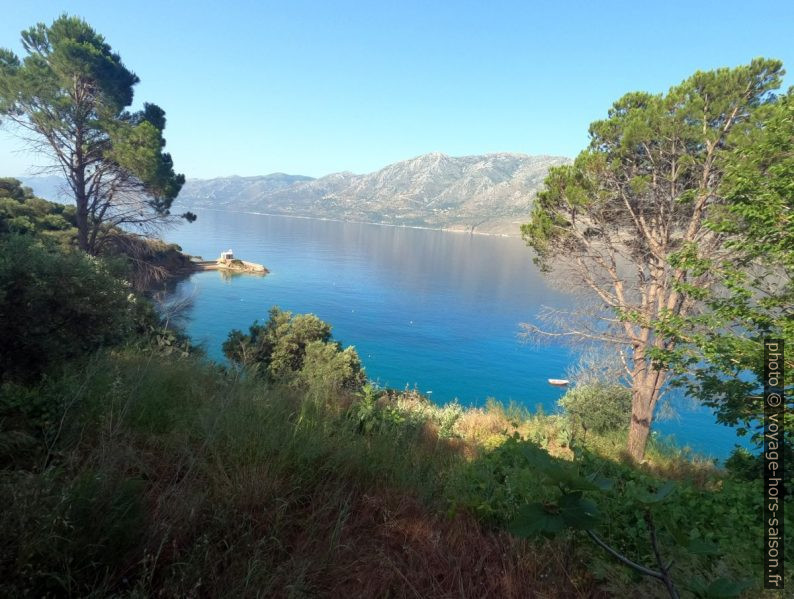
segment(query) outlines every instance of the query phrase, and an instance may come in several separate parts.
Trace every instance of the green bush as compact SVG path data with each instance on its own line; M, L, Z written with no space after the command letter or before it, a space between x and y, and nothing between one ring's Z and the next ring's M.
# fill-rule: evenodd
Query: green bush
M31 189L21 185L20 181L12 178L0 178L0 235L15 234L33 235L51 241L65 249L73 245L76 232L74 207L47 201L33 196Z
M371 436L376 435L402 441L415 438L425 424L436 421L432 414L440 409L428 403L409 407L403 404L401 394L389 390L379 389L370 384L365 384L362 391L350 406L347 414L356 424L355 429L360 433Z
M557 403L561 406L573 425L580 426L586 431L590 431L600 434L627 429L630 420L631 408L631 391L620 385L610 385L598 383L573 387Z
M757 480L762 477L764 469L761 457L753 454L745 448L737 446L725 462L725 469L735 478L741 480Z
M298 384L304 386L310 396L317 398L327 398L345 390L352 391L357 391L364 385L365 378L359 358L355 350L351 347L340 350L337 344L318 341L312 341L306 345L302 367L298 373L295 380Z
M27 236L10 235L0 239L0 340L0 381L30 381L70 360L90 353L101 347L123 342L133 332L135 307L126 284L104 262L77 252L50 251Z
M653 506L653 515L659 528L659 540L663 555L675 560L675 576L685 588L689 583L726 577L737 581L749 580L758 585L761 579L754 574L762 571L761 557L755 548L762 544L763 527L759 516L762 512L763 494L760 481L745 481L716 477L701 484L685 479L676 481L674 493L666 500ZM637 507L637 499L662 484L658 477L626 464L622 464L585 451L578 462L583 473L594 473L614 481L614 486L597 498L602 517L597 530L605 540L639 563L653 564L655 559L641 511ZM617 585L622 577L624 584L633 585L638 583L624 568L594 546L590 552L592 570ZM786 524L792 525L787 500Z
M546 524L553 524L559 505L560 483L587 482L573 494L597 502L598 521L586 523L604 540L637 563L653 566L656 559L649 537L642 501L665 483L655 474L599 455L581 445L573 462L547 456L548 465L554 465L553 477L548 479L549 470L527 459L527 454L543 453L541 449L515 435L500 445L482 453L472 461L458 465L447 480L446 495L452 510L472 511L481 519L499 527L508 527L527 505L542 505L548 512ZM760 481L750 482L720 477L716 472L713 479L700 483L683 478L675 483L675 492L668 499L653 506L653 516L658 528L658 539L662 554L675 562L674 577L684 588L723 578L749 584L759 582L745 580L763 568L756 548L762 541L763 530L759 518L763 497ZM642 579L596 546L585 541L576 547L576 559L586 562L608 591L617 596L629 596L632 589L641 589L644 594L656 596L656 581ZM786 511L786 524L794 524ZM569 515L564 508L559 514Z
M463 510L471 511L481 519L489 523L504 526L513 517L520 506L532 500L545 500L553 495L542 485L538 484L538 474L528 467L522 448L525 442L516 434L505 439L503 443L485 452L470 462L459 465L449 478L446 494L450 502L452 511Z
M238 330L232 330L222 347L225 355L231 362L272 382L296 384L316 393L331 393L344 389L354 391L360 390L366 379L357 353L351 346L343 350L338 343L331 340L331 327L313 314L293 314L273 306L269 313L269 320L264 324L253 323L247 335Z
M439 438L445 439L455 437L455 425L464 413L464 409L456 400L437 409L438 420L437 420L439 428L438 433Z

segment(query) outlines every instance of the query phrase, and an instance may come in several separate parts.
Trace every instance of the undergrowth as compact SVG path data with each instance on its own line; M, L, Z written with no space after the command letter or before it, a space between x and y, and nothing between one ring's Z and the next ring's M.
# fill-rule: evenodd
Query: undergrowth
M293 385L272 382L180 352L165 355L131 349L100 353L33 387L5 385L0 406L0 500L5 508L0 515L0 596L176 596L571 597L657 595L657 588L633 575L573 532L553 539L520 540L505 531L519 508L528 502L554 500L521 453L524 444L540 447L584 470L619 482L598 500L605 518L598 533L638 562L650 558L641 516L629 500L631 493L673 478L681 488L664 515L720 549L719 555L686 560L680 565L683 578L720 575L748 578L759 572L759 484L731 478L709 461L692 462L661 444L649 449L647 464L635 465L621 457L620 432L584 435L565 414L546 415L492 402L483 407L437 406L413 391L397 392L365 386L363 391L319 395Z
M447 515L446 485L449 473L466 460L457 441L440 437L432 422L402 427L396 420L392 432L364 430L353 414L360 398L340 395L333 403L311 400L293 388L266 384L194 357L155 356L134 350L100 354L56 379L46 380L33 390L6 386L2 404L2 438L26 437L25 448L1 444L5 468L0 473L0 528L4 540L0 554L0 595L9 596L319 596L528 596L588 596L595 592L591 576L564 561L556 543L548 542L542 555L528 543L482 525L470 514ZM33 393L48 410L20 414L20 395Z

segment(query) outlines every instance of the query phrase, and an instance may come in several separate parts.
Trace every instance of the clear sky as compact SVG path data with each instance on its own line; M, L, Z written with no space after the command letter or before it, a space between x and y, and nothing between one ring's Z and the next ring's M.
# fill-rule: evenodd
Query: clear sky
M50 22L63 11L81 16L99 31L141 80L136 89L136 106L148 100L167 110L166 138L177 169L191 177L265 174L276 171L317 176L344 169L363 174L392 162L436 150L455 156L500 151L573 156L586 145L588 123L604 116L611 103L629 90L664 91L695 71L742 64L757 56L780 58L794 74L794 1L641 2L484 1L338 1L138 0L134 1L0 0L0 45L19 52L19 31L37 22ZM39 159L23 152L7 132L0 132L0 176L25 175Z

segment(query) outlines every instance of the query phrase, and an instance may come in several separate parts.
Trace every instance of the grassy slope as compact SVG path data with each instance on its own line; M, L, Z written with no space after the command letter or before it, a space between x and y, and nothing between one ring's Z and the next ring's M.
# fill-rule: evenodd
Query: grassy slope
M412 394L383 396L372 404L350 397L314 397L294 389L269 387L222 372L217 365L197 359L129 351L95 356L88 365L30 391L15 389L27 417L17 423L4 421L0 438L0 501L6 507L0 516L0 595L21 596L25 594L163 596L589 597L638 591L656 597L656 583L634 579L588 544L571 537L525 543L500 532L520 503L544 495L536 476L513 450L515 432L565 456L569 439L561 418L536 416L493 405L486 409L437 408ZM697 464L651 449L651 463L642 471L615 460L618 438L601 437L587 441L589 464L627 486L653 483L661 474L682 480L680 518L725 549L724 557L708 560L708 574L753 575L757 536L746 531L756 520L754 487L725 480L708 464ZM649 555L636 515L617 495L603 502L608 519L601 533L636 559L647 563ZM683 561L681 579L701 574L696 560Z
M585 595L593 588L589 577L563 563L552 544L546 556L505 534L487 530L469 515L446 516L443 498L447 473L462 459L459 447L422 428L400 435L362 435L340 409L308 401L289 389L273 389L222 375L214 365L191 359L162 358L130 353L98 357L85 369L44 387L37 394L42 404L61 403L63 419L44 417L45 441L16 448L14 467L3 470L0 502L9 507L0 518L5 540L0 561L0 595L21 595L25 589L60 594L130 593L143 596L161 592L169 596L482 596L521 597L534 590L545 596Z

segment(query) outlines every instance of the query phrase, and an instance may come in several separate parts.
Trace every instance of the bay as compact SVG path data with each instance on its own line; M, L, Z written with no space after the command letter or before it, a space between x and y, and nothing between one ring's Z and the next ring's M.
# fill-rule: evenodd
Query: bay
M232 249L238 258L264 264L271 272L267 276L229 275L216 271L198 273L177 285L174 297L191 299L185 326L191 337L205 347L210 357L222 361L221 345L231 328L245 330L256 320L265 321L271 305L297 313L311 312L332 325L334 337L345 345L355 345L370 379L383 386L418 389L440 404L456 399L465 405L482 405L490 397L552 412L564 390L548 385L547 378L565 378L566 370L578 360L576 350L561 344L529 345L521 342L519 322L533 322L542 306L566 307L572 298L550 287L531 261L531 254L520 239L258 214L198 210L198 221L169 230L164 237L190 254L213 260L223 250ZM678 418L656 422L655 429L698 453L724 459L738 441L733 429L717 424L710 410L679 400L674 402Z

